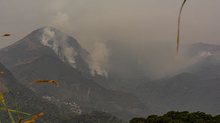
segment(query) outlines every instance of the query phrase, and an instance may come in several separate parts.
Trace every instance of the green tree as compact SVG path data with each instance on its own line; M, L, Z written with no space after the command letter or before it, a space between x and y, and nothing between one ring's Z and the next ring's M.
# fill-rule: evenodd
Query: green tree
M129 123L147 123L145 118L134 118L131 120L130 121Z

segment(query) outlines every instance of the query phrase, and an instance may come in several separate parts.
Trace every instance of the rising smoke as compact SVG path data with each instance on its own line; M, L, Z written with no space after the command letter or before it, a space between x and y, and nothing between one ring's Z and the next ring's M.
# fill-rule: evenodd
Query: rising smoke
M43 45L48 47L52 49L59 57L63 62L67 62L69 64L74 68L76 68L77 67L76 58L77 55L83 55L80 57L84 58L85 61L88 62L89 67L92 75L99 75L108 76L108 74L105 68L107 64L108 60L108 51L106 47L102 42L96 43L95 44L95 49L92 50L89 55L82 54L81 52L76 52L80 50L74 49L74 46L70 45L67 40L67 35L61 32L57 32L56 29L55 29L51 27L45 27L42 34L41 42Z
M94 75L96 74L101 75L108 76L108 72L107 72L106 68L108 61L108 50L104 43L95 43L94 50L92 50L91 55L91 62L89 64L92 71L93 76Z
M75 56L78 54L75 51L75 49L73 47L69 46L67 42L66 41L66 37L68 37L64 34L56 34L56 30L55 32L51 27L46 27L48 28L44 28L41 41L42 44L50 48L60 57L62 61L69 63L72 67L76 68L75 63L76 65Z
M42 26L53 26L67 33L77 39L84 49L85 48L91 53L96 53L100 45L105 45L102 48L108 47L106 43L113 40L118 40L126 44L130 44L129 48L132 50L136 50L136 54L138 56L138 63L142 64L143 69L149 73L160 76L165 74L174 72L186 65L191 61L187 58L175 58L175 41L178 10L182 2L182 0L131 0L112 0L108 1L98 0L39 0L35 1L23 0L19 1L13 0L2 0L0 6L1 20L0 24L1 28L1 33L10 32L16 37L15 41L23 37L30 32ZM218 43L219 35L218 36L219 29L218 24L220 20L219 16L219 1L193 0L186 7L184 11L182 23L182 42L213 42ZM106 49L103 51L108 51L104 57L94 58L96 56L101 56L93 54L93 59L106 58L101 60L92 60L101 63L96 63L96 65L106 66L106 61L112 49ZM8 43L8 40L0 44L2 45ZM163 44L171 46L168 48ZM182 43L180 51L182 53ZM15 9L19 11L14 11Z
M108 49L106 42L114 40L119 40L127 45L127 44L131 44L126 48L129 48L136 53L134 55L138 56L137 63L138 61L143 68L147 75L153 78L161 77L173 74L177 72L195 62L197 58L192 59L187 57L176 57L175 52L174 46L172 41L174 41L176 32L174 24L176 20L173 15L177 15L178 11L167 13L160 12L160 15L167 16L163 23L158 19L162 17L158 15L152 16L152 11L145 11L145 13L143 8L150 7L153 11L158 11L157 9L152 9L151 4L155 3L150 0L148 1L150 4L143 5L137 4L130 0L126 1L120 0L116 2L112 2L95 0L96 1L79 0L73 1L67 0L61 1L57 0L55 1L51 1L48 8L52 15L49 24L66 32L75 37L83 47L87 49L91 55L89 62L89 64L93 74L108 75L108 71L107 71L109 59L109 53L115 48ZM178 10L179 7L177 3L176 9ZM70 9L71 5L76 8ZM137 7L133 4L136 4L140 7ZM129 55L125 57L133 57ZM157 28L154 28L156 24Z

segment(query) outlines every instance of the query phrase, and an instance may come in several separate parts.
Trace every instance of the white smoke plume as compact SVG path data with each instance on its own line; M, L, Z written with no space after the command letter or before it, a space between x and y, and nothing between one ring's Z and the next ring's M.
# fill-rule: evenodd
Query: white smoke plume
M47 42L50 40L55 36L55 32L51 30L49 29L51 28L45 28L42 36L42 40L41 40L43 45L50 47L52 46Z
M57 35L55 31L49 27L48 27L43 30L42 38L41 40L42 44L46 46L51 48L61 59L63 61L69 63L73 68L77 68L76 63L75 57L77 54L73 47L69 46L65 41L66 40L65 35ZM108 60L108 51L104 43L98 42L97 41L94 45L94 48L91 50L90 55L87 59L89 59L87 61L89 65L92 75L99 75L108 76L108 73L106 69L105 68L107 64ZM61 56L59 55L62 54ZM63 51L60 51L61 50Z
M208 51L204 51L199 53L199 57L204 58L214 55L210 52Z
M66 13L62 12L58 12L53 18L51 24L53 26L60 28L65 28L66 25L69 25L69 15Z
M105 47L105 42L111 40L119 40L127 44L131 44L132 48L137 50L137 55L140 56L140 60L142 64L143 69L147 71L146 73L151 75L153 77L159 77L169 75L187 66L196 61L193 59L183 58L175 59L175 50L168 48L161 48L163 44L156 45L151 47L155 43L162 43L175 47L173 42L175 35L176 30L173 26L176 21L171 15L177 15L177 11L166 11L170 13L169 14L164 11L160 11L158 4L152 0L150 4L140 4L146 2L140 1L134 3L132 0L124 1L102 1L96 0L92 1L84 0L74 0L76 1L66 0L61 1L59 0L54 0L49 4L48 9L51 15L50 25L51 25L71 35L78 40L82 47L88 50L91 56L89 63L91 69L93 74L103 74L107 76L108 72L105 68L108 61L108 54L110 51ZM147 11L147 8L154 10L155 14L152 15L152 11ZM164 3L168 10L171 0L170 3ZM142 47L145 45L147 46L143 48L143 51L140 51L140 47ZM139 8L135 7L134 4L139 5ZM163 14L167 14L165 18L161 18L165 15ZM178 9L178 3L175 9ZM185 40L190 40L186 38Z
M38 0L34 1L26 0L19 1L13 0L1 0L0 8L0 12L2 16L0 24L1 26L0 32L3 33L6 31L12 33L12 41L16 41L23 37L28 33L42 26L49 25L53 26L69 34L78 40L81 45L91 53L94 46L93 45L97 40L100 41L118 40L122 41L126 44L132 42L136 44L145 45L149 45L153 42L163 42L175 48L175 41L177 16L181 0L136 0L138 1L130 0ZM190 2L190 5L186 6L182 23L182 43L206 42L219 44L218 40L220 35L216 34L219 32L218 24L220 20L219 14L219 6L220 1L216 0L210 2L206 0L196 0ZM156 53L144 56L151 64L146 66L146 70L149 70L149 66L155 71L163 72L164 67L168 69L176 67L170 61L169 52L167 58L166 55L167 49L161 49L157 46L150 47L152 50L157 49ZM2 41L1 46L8 44L8 41ZM143 53L147 53L148 48L144 48ZM141 59L142 63L148 63ZM15 9L20 11L12 11ZM139 46L135 47L139 50ZM172 54L176 50L172 50ZM175 56L175 53L170 55ZM144 42L143 44L139 43Z
M96 42L94 46L95 46L91 53L91 57L90 55L91 58L89 63L92 74L93 75L101 75L108 76L108 73L106 69L105 69L108 62L108 52L109 52L106 47L104 43L98 42L100 43Z
M74 49L73 47L69 46L67 42L66 41L66 35L64 34L56 34L56 32L52 29L49 27L48 27L43 30L42 38L41 40L42 44L52 49L60 58L63 62L65 62L69 63L72 67L76 68L76 64L75 57L77 54Z
M108 76L108 72L105 68L108 60L108 50L105 45L104 40L105 39L101 38L100 34L95 34L91 29L89 35L86 30L87 35L82 33L79 34L80 30L81 26L74 26L74 24L69 22L74 22L75 20L70 15L72 14L65 8L69 8L69 5L73 2L69 0L67 0L61 1L57 0L52 2L51 3L49 7L54 16L51 17L50 25L52 26L68 33L76 32L76 34L81 35L78 37L88 37L90 38L79 38L79 43L83 44L82 43L83 41L87 43L91 45L87 48L84 44L83 47L89 51L90 55L87 61L89 65L92 75L98 74L99 75ZM74 56L77 55L72 53L74 53L74 49L69 47L65 47L64 50L64 55L69 59L69 63L74 64L75 64L75 59L70 56ZM49 30L45 30L46 34L49 38L51 33ZM82 1L76 1L76 3L80 4L84 4L83 3ZM84 22L86 20L82 20L84 24L88 22ZM76 22L81 25L83 23L80 22ZM86 14L86 18L82 17L85 19L87 18L88 14ZM74 36L74 38L78 38L77 36ZM99 39L99 42L96 40ZM56 51L56 48L53 49ZM90 21L90 20L91 19L87 20ZM92 20L91 21L93 24ZM90 26L92 25L87 25ZM83 40L82 42L81 39Z

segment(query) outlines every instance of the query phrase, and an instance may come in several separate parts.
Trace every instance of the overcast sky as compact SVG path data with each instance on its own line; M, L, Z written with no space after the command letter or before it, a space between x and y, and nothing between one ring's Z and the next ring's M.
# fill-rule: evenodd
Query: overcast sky
M122 40L130 42L156 42L175 43L176 36L177 15L181 4L183 0L0 0L0 34L8 33L12 33L12 36L8 38L1 38L0 47L3 47L22 38L33 30L44 26L51 25L75 37L85 47L87 47L94 42L108 40ZM182 25L182 31L181 42L203 42L218 43L220 38L220 0L188 0L183 12Z
M53 26L72 36L78 40L80 44L90 52L94 56L97 61L101 61L102 66L107 66L108 56L110 51L106 45L108 41L119 41L129 46L129 50L134 50L139 58L137 59L143 63L142 67L152 72L152 76L162 76L177 72L186 66L197 60L181 57L176 58L175 48L176 43L177 20L179 9L183 1L184 0L0 0L0 34L11 33L12 37L0 37L0 47L4 47L22 38L34 30L46 26ZM181 27L181 51L184 50L183 44L202 42L220 44L220 6L220 0L187 0L187 3L183 11ZM98 55L93 54L98 53Z

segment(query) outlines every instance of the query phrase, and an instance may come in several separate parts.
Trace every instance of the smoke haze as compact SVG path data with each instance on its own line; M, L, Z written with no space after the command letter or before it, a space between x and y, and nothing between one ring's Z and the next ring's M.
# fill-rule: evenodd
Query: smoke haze
M175 53L175 44L178 10L183 0L113 0L109 1L97 0L39 0L35 1L25 0L1 0L0 5L0 13L1 17L0 26L0 34L7 32L13 33L11 38L1 38L0 46L3 47L20 39L35 29L45 26L53 26L67 33L77 39L82 46L90 52L93 60L97 60L97 65L93 65L106 67L109 49L105 49L107 42L115 40L121 41L132 50L133 50L138 57L137 61L144 66L146 66L146 71L152 71L152 76L164 76L167 74L172 73L191 63L192 61L187 58L183 57L176 58ZM219 44L220 35L218 33L220 30L219 22L220 22L219 8L220 2L219 0L214 0L210 1L206 0L194 0L188 2L184 8L181 29L181 50L183 50L183 45L185 44L199 42L205 42ZM100 71L104 72L104 70L99 67Z

